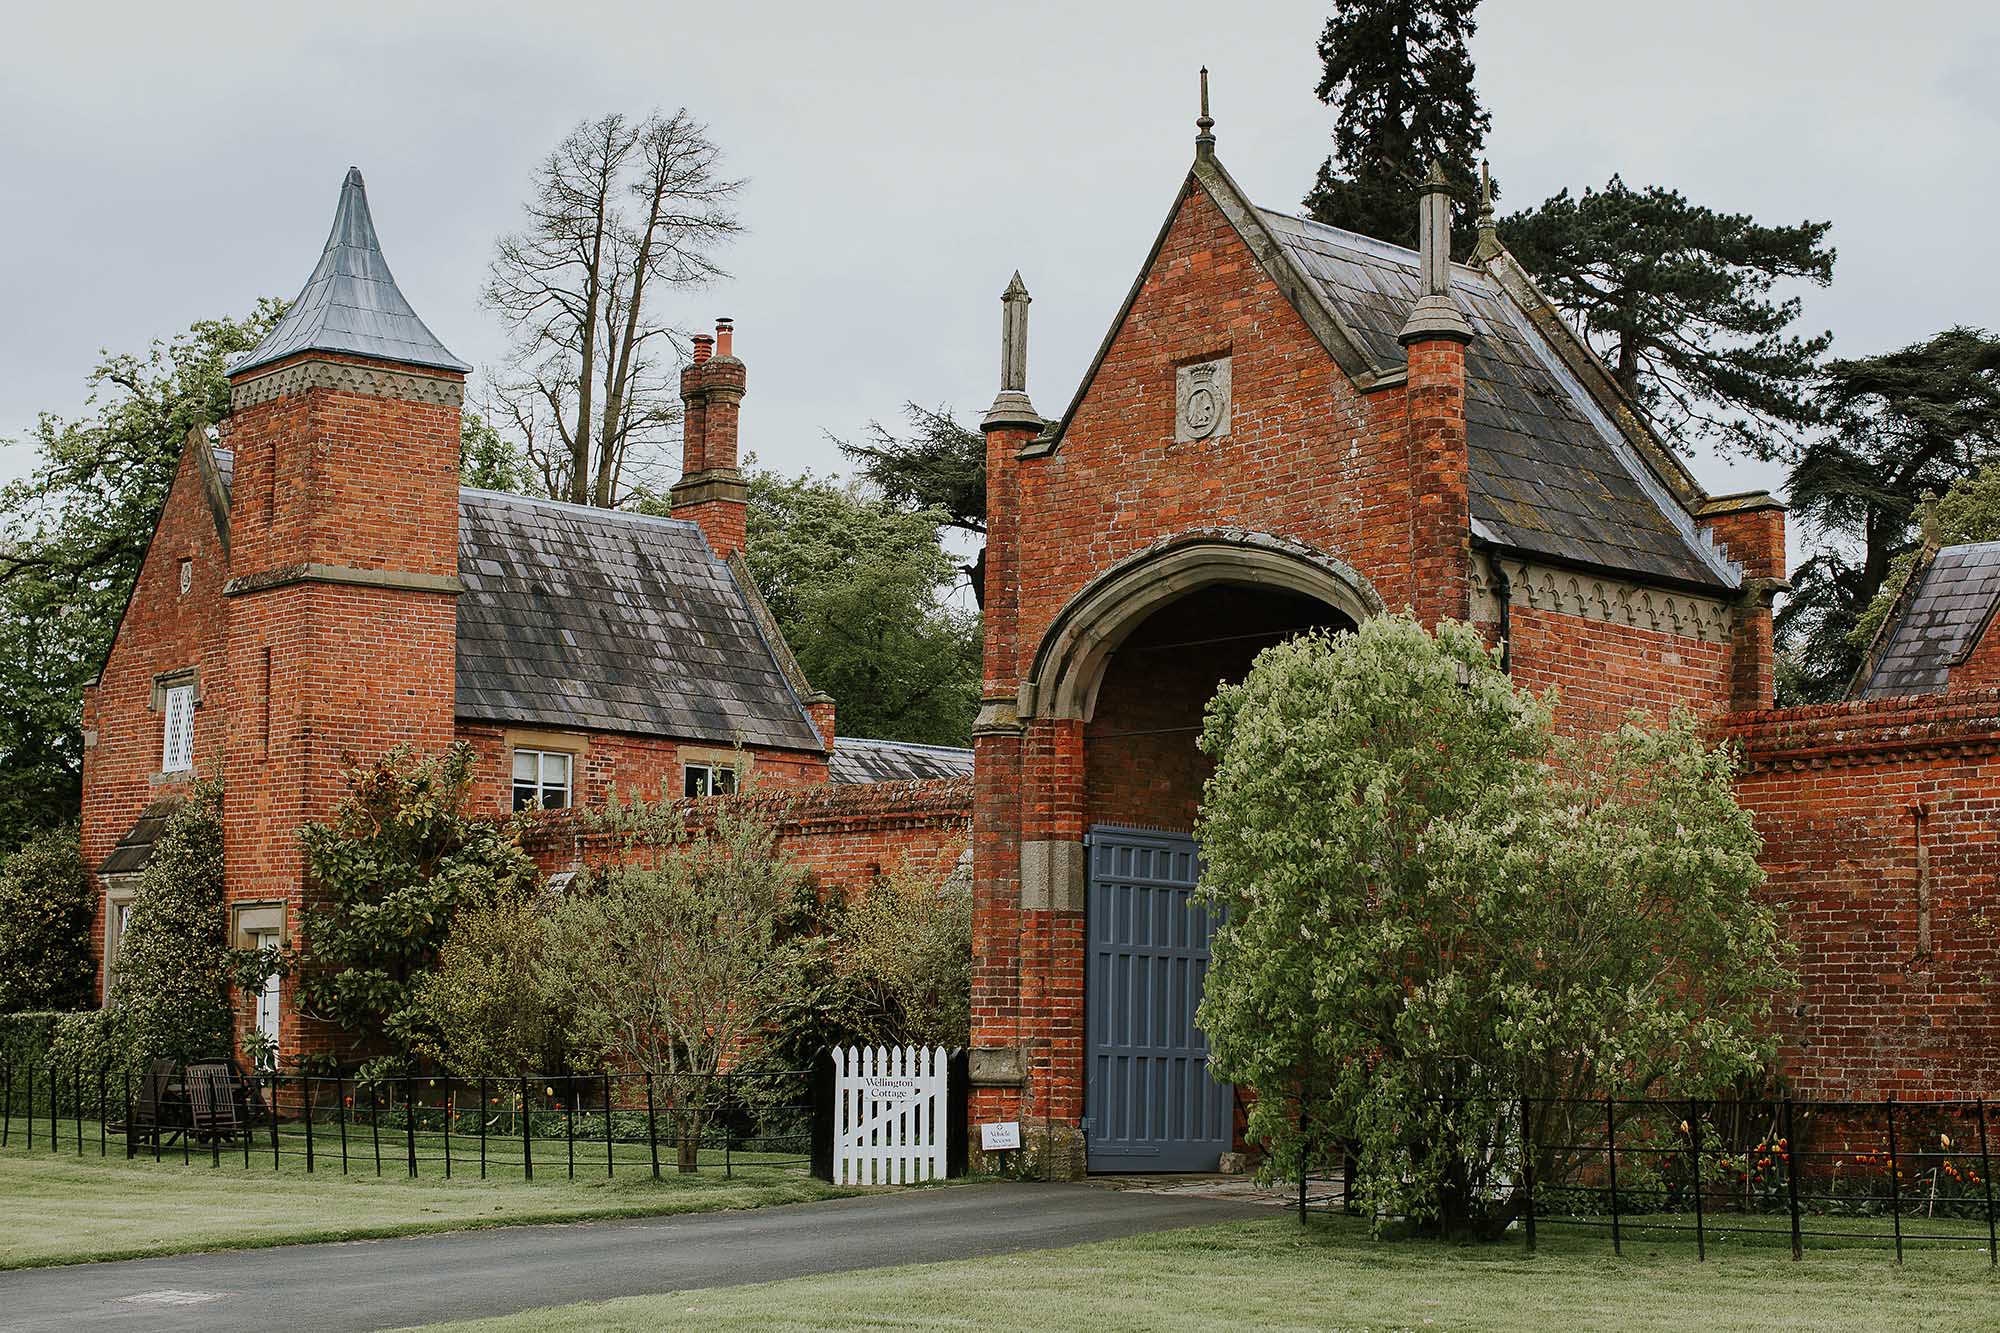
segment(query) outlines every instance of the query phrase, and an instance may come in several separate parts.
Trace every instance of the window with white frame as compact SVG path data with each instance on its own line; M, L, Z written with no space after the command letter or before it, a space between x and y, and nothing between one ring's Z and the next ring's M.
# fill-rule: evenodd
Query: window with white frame
M685 796L700 797L732 793L737 790L737 772L733 765L713 763L690 763L685 766Z
M167 773L184 772L192 769L193 730L195 703L195 687L191 682L167 685L162 691L164 730L162 771Z
M516 748L513 752L513 808L517 811L535 808L551 809L568 808L572 803L573 756L566 752Z

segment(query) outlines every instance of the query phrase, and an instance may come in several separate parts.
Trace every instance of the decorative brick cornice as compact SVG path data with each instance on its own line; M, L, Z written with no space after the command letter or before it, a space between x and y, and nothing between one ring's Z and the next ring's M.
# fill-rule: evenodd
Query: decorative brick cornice
M464 402L464 379L349 361L312 358L279 365L269 372L231 385L231 411L238 411L279 398L317 388L459 408Z
M1601 622L1643 628L1712 643L1729 643L1735 614L1729 601L1531 562L1508 555L1475 553L1471 584L1472 617L1477 621L1495 621L1500 616L1496 572L1504 574L1512 606L1572 615Z
M303 583L320 583L456 595L464 591L464 584L456 577L397 570L370 569L312 563L305 563L234 577L223 586L224 596L236 596Z

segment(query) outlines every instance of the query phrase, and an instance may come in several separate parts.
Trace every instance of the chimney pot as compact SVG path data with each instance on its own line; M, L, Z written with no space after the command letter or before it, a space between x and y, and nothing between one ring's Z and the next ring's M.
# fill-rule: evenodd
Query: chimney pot
M703 334L697 334L692 337L693 347L693 360L695 364L699 365L709 360L714 350L715 339L711 335Z
M716 354L725 357L733 356L733 319L726 317L717 319L715 340L716 344Z

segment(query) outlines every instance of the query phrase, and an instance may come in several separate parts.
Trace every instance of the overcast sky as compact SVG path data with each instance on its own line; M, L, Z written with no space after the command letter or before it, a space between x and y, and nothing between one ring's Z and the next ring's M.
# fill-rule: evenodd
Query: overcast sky
M99 348L134 349L207 316L245 313L258 295L293 296L315 263L347 165L362 167L386 253L407 295L448 347L478 366L496 363L504 340L476 297L495 234L515 226L534 162L580 117L685 105L710 124L732 170L749 178L729 279L672 312L687 327L731 314L750 376L743 439L767 467L839 469L824 432L853 433L911 399L977 416L997 387L999 292L1017 266L1034 294L1029 389L1043 414L1060 413L1145 253L1191 156L1197 66L1210 65L1220 156L1256 200L1294 209L1328 148L1332 114L1312 97L1324 0L1007 3L548 3L275 5L42 5L11 11L0 55L0 437L19 437L40 410L76 413ZM1840 256L1833 288L1808 295L1807 320L1851 356L1899 346L1955 322L2000 327L1999 6L1980 3L1680 0L1674 7L1577 0L1488 0L1474 47L1480 91L1495 120L1489 151L1511 207L1622 174L1771 222L1831 218ZM1697 468L1714 491L1776 483L1771 471L1704 461ZM18 445L0 455L0 476L27 466Z

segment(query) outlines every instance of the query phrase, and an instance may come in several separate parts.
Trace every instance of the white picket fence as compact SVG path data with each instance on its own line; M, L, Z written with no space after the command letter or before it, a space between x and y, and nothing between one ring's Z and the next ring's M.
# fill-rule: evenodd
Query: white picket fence
M835 1048L837 1078L834 1111L834 1183L849 1185L909 1184L946 1177L947 1089L947 1052L942 1048Z

